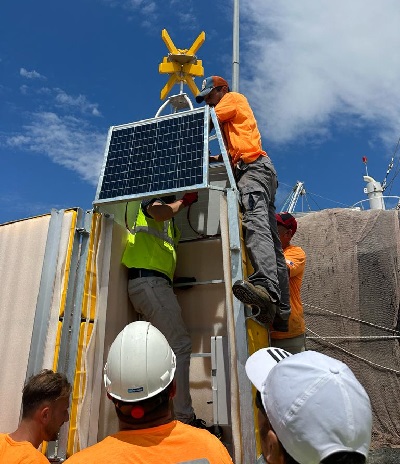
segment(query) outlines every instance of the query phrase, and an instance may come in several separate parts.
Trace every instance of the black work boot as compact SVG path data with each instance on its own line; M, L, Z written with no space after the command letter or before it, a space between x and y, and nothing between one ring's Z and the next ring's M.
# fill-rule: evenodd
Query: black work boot
M232 290L237 299L248 305L258 307L258 313L254 313L253 316L257 321L263 325L269 325L274 319L277 309L277 303L275 301L264 287L257 285L255 286L248 281L240 280L234 283Z
M233 292L237 299L248 305L252 306L263 307L267 307L275 304L276 302L271 296L268 292L267 289L259 285L254 285L247 281L243 280L239 280L234 283L232 288Z

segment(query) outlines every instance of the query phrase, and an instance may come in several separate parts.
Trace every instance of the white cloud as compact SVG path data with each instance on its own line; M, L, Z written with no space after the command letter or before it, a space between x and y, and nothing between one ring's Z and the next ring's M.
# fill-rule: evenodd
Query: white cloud
M327 137L331 123L340 124L374 125L378 128L382 139L397 140L400 124L400 87L398 83L400 75L400 30L398 26L400 17L400 5L398 0L351 0L318 0L284 0L243 0L241 11L247 21L242 29L241 36L245 43L242 47L241 88L251 101L262 130L267 130L268 138L276 142L288 142L300 137Z
M51 95L51 94L53 90L53 89L46 87L42 87L36 91L38 92L36 93L46 95Z
M19 134L19 135L12 136L7 138L7 144L13 147L17 147L28 144L31 140L31 137Z
M125 10L132 12L136 14L140 14L146 17L146 21L143 22L150 22L158 18L157 11L159 8L154 0L102 0L107 4L112 7L119 7Z
M20 75L26 78L31 79L41 79L43 80L47 78L34 70L33 71L29 71L22 67L21 69L20 67Z
M180 25L185 27L186 29L193 30L197 30L198 28L198 24L196 14L194 13L192 8L188 8L190 9L185 9L185 11L184 12L178 11L177 14L177 18L179 22Z
M99 104L89 102L86 96L82 95L75 96L67 94L63 89L58 88L42 87L35 89L26 85L22 85L20 88L20 92L25 95L35 93L44 97L48 97L48 101L42 101L42 105L46 104L53 107L61 108L65 111L71 111L75 110L83 114L89 114L97 117L102 115L98 108Z
M142 13L146 15L153 14L156 10L156 4L153 2L149 2L143 5Z
M24 126L23 133L6 138L6 143L10 146L19 148L38 153L47 155L52 161L76 172L84 179L88 181L93 185L97 185L100 169L102 163L106 136L102 133L92 130L84 120L69 116L61 117L51 112L33 113L30 123Z
M145 29L159 33L160 29L167 27L165 21L171 21L175 29L180 28L186 30L199 30L198 14L194 10L195 6L194 0L186 0L183 4L182 0L166 0L163 2L157 2L153 0L104 0L102 1L111 7L118 7L135 14L126 18L131 21L137 20L137 15L141 15L143 19L139 24ZM200 7L196 5L197 10Z
M146 5L148 2L144 0L128 0L124 2L126 6L129 6L133 8L139 8Z
M77 97L73 96L67 94L64 90L58 88L53 90L56 92L55 100L57 105L63 107L70 107L79 109L83 113L89 113L96 117L102 115L98 109L98 104L90 103L84 95L78 95Z

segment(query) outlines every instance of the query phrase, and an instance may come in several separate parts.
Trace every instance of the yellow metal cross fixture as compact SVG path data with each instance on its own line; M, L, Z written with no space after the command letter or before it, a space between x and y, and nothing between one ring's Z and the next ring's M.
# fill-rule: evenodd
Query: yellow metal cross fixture
M204 69L202 65L202 61L197 59L196 53L205 40L205 31L201 32L195 40L189 49L180 49L176 48L169 35L166 29L162 29L162 38L168 49L168 54L159 65L159 72L170 75L168 82L161 91L160 98L162 100L166 98L175 83L186 83L195 97L200 92L194 81L193 76L204 76Z

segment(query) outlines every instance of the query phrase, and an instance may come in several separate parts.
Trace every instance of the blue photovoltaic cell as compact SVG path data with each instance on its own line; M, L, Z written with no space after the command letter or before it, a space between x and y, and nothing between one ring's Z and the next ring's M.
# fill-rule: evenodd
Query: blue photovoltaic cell
M204 110L200 111L183 113L166 118L159 118L134 124L129 127L114 128L109 142L107 158L101 182L101 186L98 199L101 200L167 190L178 190L182 188L203 183L204 133Z

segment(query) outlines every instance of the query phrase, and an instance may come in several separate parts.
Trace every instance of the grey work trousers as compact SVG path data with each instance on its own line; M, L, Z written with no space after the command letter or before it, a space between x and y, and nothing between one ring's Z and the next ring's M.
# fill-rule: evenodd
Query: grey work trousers
M296 354L305 351L306 348L305 343L305 334L303 334L298 336L290 338L282 339L275 339L271 338L271 346L274 347L281 348L287 351L292 354Z
M173 290L168 281L161 277L142 277L128 280L128 293L135 310L142 315L145 320L149 322L162 332L176 355L177 365L175 376L176 384L176 394L173 401L176 419L186 423L190 422L194 416L190 391L189 378L190 358L192 346L190 337L181 315L181 309Z
M260 285L266 288L272 297L278 301L281 310L290 310L288 272L278 232L275 214L275 196L278 183L275 169L269 156L260 156L254 162L247 164L240 161L235 167L235 176L239 192L242 212L242 224L244 232L244 240L248 255L254 271L249 277L248 281L254 285Z

